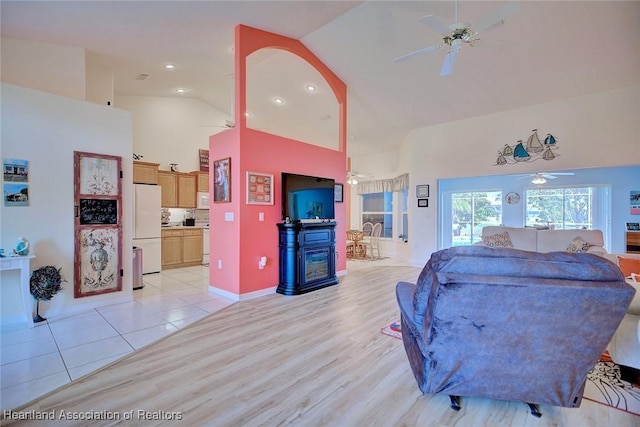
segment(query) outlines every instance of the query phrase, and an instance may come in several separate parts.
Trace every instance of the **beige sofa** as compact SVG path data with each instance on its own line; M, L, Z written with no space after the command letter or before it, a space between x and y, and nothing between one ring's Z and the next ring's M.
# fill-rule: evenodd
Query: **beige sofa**
M608 253L604 248L603 234L601 230L539 230L535 228L524 228L500 226L487 226L483 228L482 236L487 237L507 231L514 248L524 250L536 252L541 252L566 251L567 248L576 237L580 237L590 245L587 252L602 255Z

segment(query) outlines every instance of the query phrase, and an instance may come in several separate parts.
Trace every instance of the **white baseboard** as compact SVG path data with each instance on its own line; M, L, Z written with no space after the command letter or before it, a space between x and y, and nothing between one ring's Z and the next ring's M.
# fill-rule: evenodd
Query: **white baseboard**
M273 294L276 292L277 287L273 287L251 292L245 293L239 295L216 287L210 284L208 289L211 293L222 296L229 299L236 301L242 301L260 297Z

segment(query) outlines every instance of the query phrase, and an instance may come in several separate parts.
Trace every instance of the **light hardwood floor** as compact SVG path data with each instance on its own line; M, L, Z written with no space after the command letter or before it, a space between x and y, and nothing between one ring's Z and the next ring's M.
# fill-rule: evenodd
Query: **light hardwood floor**
M68 414L115 414L121 421L54 420L34 422L19 421L14 425L179 425L202 426L444 426L639 426L640 418L584 399L579 409L541 406L542 418L533 417L524 403L462 398L462 411L456 413L449 408L449 398L444 395L421 395L410 371L401 340L381 334L380 329L399 317L394 292L397 281L415 281L421 269L404 266L375 266L351 271L337 285L300 296L272 295L234 304L166 338L32 402L16 411L54 411L57 418L63 410ZM139 410L166 417L177 411L181 420L139 420ZM133 411L133 421L123 420Z

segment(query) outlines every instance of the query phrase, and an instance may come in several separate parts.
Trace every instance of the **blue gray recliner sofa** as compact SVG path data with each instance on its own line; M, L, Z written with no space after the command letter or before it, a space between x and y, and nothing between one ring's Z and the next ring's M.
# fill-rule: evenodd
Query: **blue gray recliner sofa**
M396 296L401 311L402 337L410 365L422 393L442 393L451 396L451 408L460 409L460 396L520 401L529 404L532 414L539 417L538 404L579 408L588 372L595 365L624 316L635 292L626 282L618 267L598 255L557 252L539 253L514 249L468 246L450 248L433 253L420 275L416 284L401 282L396 285Z

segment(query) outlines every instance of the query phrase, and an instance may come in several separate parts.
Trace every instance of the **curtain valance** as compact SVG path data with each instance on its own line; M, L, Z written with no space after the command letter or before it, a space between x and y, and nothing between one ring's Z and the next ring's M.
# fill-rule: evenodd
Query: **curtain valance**
M359 182L356 187L356 191L358 195L374 193L402 191L409 188L409 174L407 173L397 177L389 179L376 180Z

